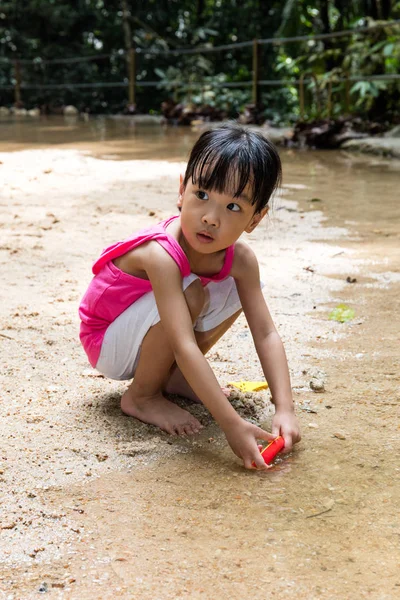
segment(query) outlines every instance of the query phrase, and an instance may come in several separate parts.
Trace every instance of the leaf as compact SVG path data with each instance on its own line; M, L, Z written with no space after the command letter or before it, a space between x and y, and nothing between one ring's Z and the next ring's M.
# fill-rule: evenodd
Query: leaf
M366 56L369 56L382 48L386 44L386 40L376 43L374 46L372 46Z
M159 79L164 79L166 78L166 74L165 71L157 67L154 70L154 72L161 78Z
M367 93L371 91L371 83L367 81L357 81L352 87L350 91L350 93L352 93L356 91L359 91L361 99L365 97Z
M355 92L356 91L360 90L361 87L363 82L359 81L358 81L351 87L350 92L351 93Z
M389 57L392 55L394 47L394 44L392 43L388 43L390 44L385 45L383 52L383 54L385 57Z
M333 309L329 315L329 319L337 321L343 323L349 321L353 319L355 315L355 311L351 308L345 304L340 304Z

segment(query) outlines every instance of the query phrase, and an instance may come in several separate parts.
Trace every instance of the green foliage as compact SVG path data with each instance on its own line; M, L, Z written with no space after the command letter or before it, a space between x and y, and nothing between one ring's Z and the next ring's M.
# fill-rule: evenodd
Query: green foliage
M90 89L72 87L78 83L127 83L127 70L123 4L127 6L126 21L130 30L130 43L141 50L136 59L138 104L141 111L157 111L165 97L171 94L178 101L207 103L227 111L230 116L236 116L251 99L251 86L235 88L223 84L252 81L252 51L250 47L234 48L219 52L194 54L155 54L156 51L177 50L181 48L210 47L261 38L328 33L400 18L400 2L329 0L289 0L285 2L254 0L115 0L3 0L0 6L0 86L13 86L15 77L14 58L34 59L33 65L22 65L22 81L25 86L40 85L41 89L22 89L25 105L71 103L94 112L113 112L125 110L128 87L101 87ZM400 26L387 26L382 29L344 38L302 41L260 46L260 80L298 80L302 74L313 73L318 76L318 91L310 77L306 77L306 97L307 117L318 117L318 98L325 115L331 93L331 114L338 115L345 111L346 77L398 74L400 65ZM371 117L399 118L400 82L364 79L350 83L350 110ZM264 117L276 124L299 118L299 94L298 85L261 88ZM43 61L88 56L99 57L92 61L50 64ZM0 89L0 104L13 102L13 91ZM141 87L140 82L160 82L157 87ZM45 89L46 85L60 86L68 82L69 87Z

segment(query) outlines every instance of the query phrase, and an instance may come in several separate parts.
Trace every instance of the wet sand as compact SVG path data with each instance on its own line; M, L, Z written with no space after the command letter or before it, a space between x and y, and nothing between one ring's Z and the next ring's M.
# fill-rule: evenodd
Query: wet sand
M266 298L286 346L303 439L292 454L279 460L267 474L245 472L205 410L195 404L188 407L207 427L198 437L179 440L121 414L118 401L125 385L98 377L89 367L77 340L77 304L90 279L90 265L104 246L174 212L178 178L184 163L133 159L140 154L140 137L131 156L128 142L114 140L114 160L104 160L57 145L51 150L0 148L2 184L0 262L2 277L0 324L1 367L0 518L0 597L16 600L37 597L40 590L55 598L102 600L108 598L242 598L271 594L303 600L348 598L393 599L400 596L399 557L399 400L398 303L399 292L398 167L395 163L349 157L344 154L283 153L286 185L271 218L246 238L259 257ZM208 355L222 385L237 379L260 379L261 371L243 318ZM241 414L268 427L271 415L267 392L244 397L234 393L232 401ZM346 324L328 320L331 309L343 301L355 310L355 318ZM110 146L83 141L80 150L108 155ZM174 141L178 159L194 132ZM309 381L316 378L324 382L325 393L312 392Z

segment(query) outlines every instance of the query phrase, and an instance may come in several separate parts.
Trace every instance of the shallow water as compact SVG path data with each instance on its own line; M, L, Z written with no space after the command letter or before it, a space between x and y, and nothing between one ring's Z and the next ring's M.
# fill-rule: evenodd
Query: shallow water
M266 474L245 472L209 419L205 430L196 440L176 440L122 416L118 408L118 390L99 378L88 380L70 366L76 355L75 329L61 319L62 334L54 330L54 372L60 371L59 391L43 392L41 382L29 413L19 421L20 399L32 393L23 373L32 363L32 380L42 377L47 387L46 346L35 360L27 354L21 371L13 375L14 357L8 354L10 381L6 384L18 396L8 400L13 421L4 438L21 451L11 457L17 464L28 448L38 460L20 473L11 482L23 521L15 529L4 528L9 556L0 580L13 599L36 596L42 580L58 598L102 600L107 598L174 599L178 598L241 599L270 595L299 600L331 600L356 598L391 600L399 597L399 360L398 352L399 242L398 163L341 153L282 150L284 165L284 198L298 201L298 205L276 201L274 216L285 223L270 234L287 236L280 243L282 262L275 268L290 269L268 285L278 319L285 321L286 342L297 368L293 382L304 438L293 453L282 459ZM122 183L113 172L103 190L82 190L82 198L72 194L71 181L54 168L52 174L43 161L37 189L33 165L30 198L16 179L11 190L13 207L4 230L11 234L5 252L15 252L23 275L29 271L31 296L42 295L41 316L22 308L14 311L22 323L5 333L6 344L34 318L38 333L30 326L26 332L39 347L51 334L60 305L67 320L74 313L83 270L82 240L91 245L86 222L81 225L77 208L84 201L93 236L112 235L125 225L127 209L116 189L110 214L106 211L113 185ZM0 152L45 148L79 149L104 160L159 160L184 161L198 131L137 124L131 119L49 120L0 121ZM243 331L232 328L232 343L210 358L217 365L252 370L251 356L240 356ZM326 320L327 309L340 299L357 308L354 322L343 326ZM55 243L54 257L24 237L22 247L12 245L25 230L30 236L42 211L48 220L57 215L58 222L43 221L39 244ZM43 274L47 268L51 291L65 276L64 252L71 245L74 251L65 290L59 289L53 299ZM313 394L308 385L310 364L324 371L326 393ZM268 230L259 228L251 238L258 255L268 264ZM316 215L321 210L330 225L347 228L348 234L322 227ZM56 448L38 442L46 433L61 436ZM318 254L324 247L306 242L320 238L329 249L325 265ZM285 245L295 247L296 261L289 267L290 251L282 257ZM337 252L344 255L342 270L333 270ZM15 359L29 347L24 337ZM95 168L75 162L77 172ZM155 182L151 192L156 196L164 187ZM356 284L345 284L346 275L356 276ZM74 429L70 451L65 441ZM302 230L302 223L308 224L307 237ZM307 322L309 331L298 331Z
M298 151L281 149L283 159L285 196L303 203L305 207L324 211L335 222L347 226L356 224L364 230L384 228L385 233L395 233L398 229L400 218L399 187L400 183L400 161L383 159L337 151ZM90 153L93 157L110 160L153 160L186 161L192 145L201 133L200 129L184 127L173 127L135 122L135 118L123 117L108 118L99 117L86 120L76 117L63 117L53 116L37 118L0 119L0 153L28 149L51 148L74 149Z
M174 128L151 123L145 124L137 123L134 118L124 117L107 118L101 117L84 120L75 116L67 117L52 116L35 119L22 118L14 119L0 119L0 152L7 152L28 149L51 148L76 149L89 152L95 157L118 160L149 159L176 161L185 160L197 134L188 128Z

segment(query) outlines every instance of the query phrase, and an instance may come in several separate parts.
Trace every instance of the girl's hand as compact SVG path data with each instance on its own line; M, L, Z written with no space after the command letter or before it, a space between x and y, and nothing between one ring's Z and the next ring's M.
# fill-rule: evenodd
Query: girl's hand
M224 428L225 435L230 446L235 455L242 459L246 469L251 469L255 468L264 470L268 469L260 453L259 447L257 443L257 439L272 441L276 436L242 419L241 419L233 425ZM251 463L255 463L256 467Z
M289 453L292 449L294 444L300 441L301 437L299 424L296 416L292 410L277 410L272 421L272 433L274 438L280 435L285 439L285 446L283 450L284 453Z

